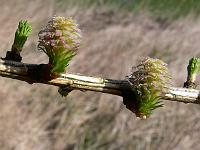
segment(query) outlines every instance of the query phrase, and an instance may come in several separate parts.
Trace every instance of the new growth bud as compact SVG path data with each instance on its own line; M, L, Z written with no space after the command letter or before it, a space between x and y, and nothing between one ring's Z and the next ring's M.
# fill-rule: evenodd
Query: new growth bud
M188 73L187 80L184 84L184 87L189 88L194 88L196 87L195 82L198 72L199 74L200 68L200 59L198 58L193 57L193 58L190 59L189 62L187 69Z
M17 50L15 51L21 52L24 45L28 37L32 30L32 28L28 22L29 21L23 20L21 21L20 21L17 29L15 33L15 37L13 47L12 45L12 50Z
M27 39L32 30L32 28L30 24L25 20L21 20L19 23L18 27L15 33L14 43L13 43L11 51L7 51L6 57L3 59L7 60L11 60L14 61L21 62L22 58L20 54Z

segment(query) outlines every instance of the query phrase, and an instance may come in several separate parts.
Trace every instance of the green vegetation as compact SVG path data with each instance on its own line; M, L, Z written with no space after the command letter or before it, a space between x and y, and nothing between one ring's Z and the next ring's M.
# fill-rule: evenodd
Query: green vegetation
M104 6L112 10L121 11L137 12L145 10L149 11L152 16L163 19L175 19L179 18L184 17L191 14L195 17L199 16L200 10L200 1L196 0L145 0L94 0L75 0L77 1L71 0L57 0L59 6L69 7L70 8L73 6L80 6L83 8L87 8L92 6L95 7L100 8Z
M21 20L18 25L18 27L15 33L15 36L14 41L12 45L11 51L7 51L6 56L4 59L9 60L21 62L22 58L20 54L20 53L22 50L24 46L25 42L26 42L29 35L32 31L32 27L31 26L28 22L29 21L23 20Z
M198 73L200 68L199 69L200 65L200 59L198 58L193 57L193 58L190 59L189 64L187 68L188 71L188 75L191 76L191 81L194 82Z
M32 28L30 24L29 25L28 21L24 20L21 20L19 23L18 27L15 33L15 37L14 41L13 48L20 52L21 52L24 45L28 37L32 30Z
M195 81L197 77L198 72L199 74L200 68L200 59L195 57L194 57L190 59L189 62L188 66L187 67L188 74L187 81L184 83L184 87L191 88L196 88Z

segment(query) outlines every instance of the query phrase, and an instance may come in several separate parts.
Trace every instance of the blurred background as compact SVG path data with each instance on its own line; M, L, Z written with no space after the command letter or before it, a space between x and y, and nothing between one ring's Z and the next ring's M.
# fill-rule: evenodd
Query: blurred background
M25 19L29 20L33 27L33 31L25 46L23 53L23 61L27 63L44 63L48 61L47 57L41 52L37 51L38 33L47 23L52 16L57 15L68 17L72 17L77 20L83 33L83 38L81 47L78 54L70 64L69 72L74 73L118 79L124 79L126 75L129 75L138 58L142 56L149 56L155 58L159 58L169 64L169 68L173 77L173 82L175 86L182 86L186 78L186 71L188 60L193 56L200 56L200 22L199 18L200 10L200 1L190 0L88 0L16 0L0 0L0 53L3 58L7 52L11 47L14 37L14 33L20 20ZM39 84L30 85L27 83L1 77L0 80L1 87L0 94L0 149L5 150L116 150L200 150L200 105L164 101L165 106L156 110L150 119L144 120L137 119L134 114L127 110L122 103L122 98L116 96L92 92L88 92L74 91L66 98L61 97L58 93L56 87Z

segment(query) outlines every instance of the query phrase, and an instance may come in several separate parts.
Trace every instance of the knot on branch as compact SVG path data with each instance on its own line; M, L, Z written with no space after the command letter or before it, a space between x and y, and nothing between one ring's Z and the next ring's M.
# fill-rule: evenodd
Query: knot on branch
M6 60L10 60L18 62L21 62L22 60L22 58L19 52L15 51L7 51L6 56L6 57L1 59Z
M41 65L32 66L28 66L28 72L27 70L28 75L33 81L38 82L46 82L56 78L59 77L59 74L55 73L53 73L49 70L51 70L51 66L50 66L47 64L39 64Z

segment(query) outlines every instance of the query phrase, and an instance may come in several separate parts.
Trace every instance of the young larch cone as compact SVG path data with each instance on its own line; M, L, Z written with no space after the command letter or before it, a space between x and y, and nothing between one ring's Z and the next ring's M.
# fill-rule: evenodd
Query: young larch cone
M58 16L55 16L50 20L45 28L40 31L38 35L39 37L39 42L38 46L39 50L42 50L48 55L49 59L49 63L50 69L52 73L60 73L65 72L66 68L68 65L73 56L76 55L78 49L80 45L81 37L81 32L76 23L72 18L66 18Z
M148 57L143 59L142 59L139 64L135 67L135 71L129 76L128 81L129 81L132 88L132 94L125 96L124 97L124 102L127 108L136 114L136 116L145 119L151 115L153 110L157 108L162 106L160 99L161 94L167 90L171 78L166 64L162 61L158 59L153 59Z

